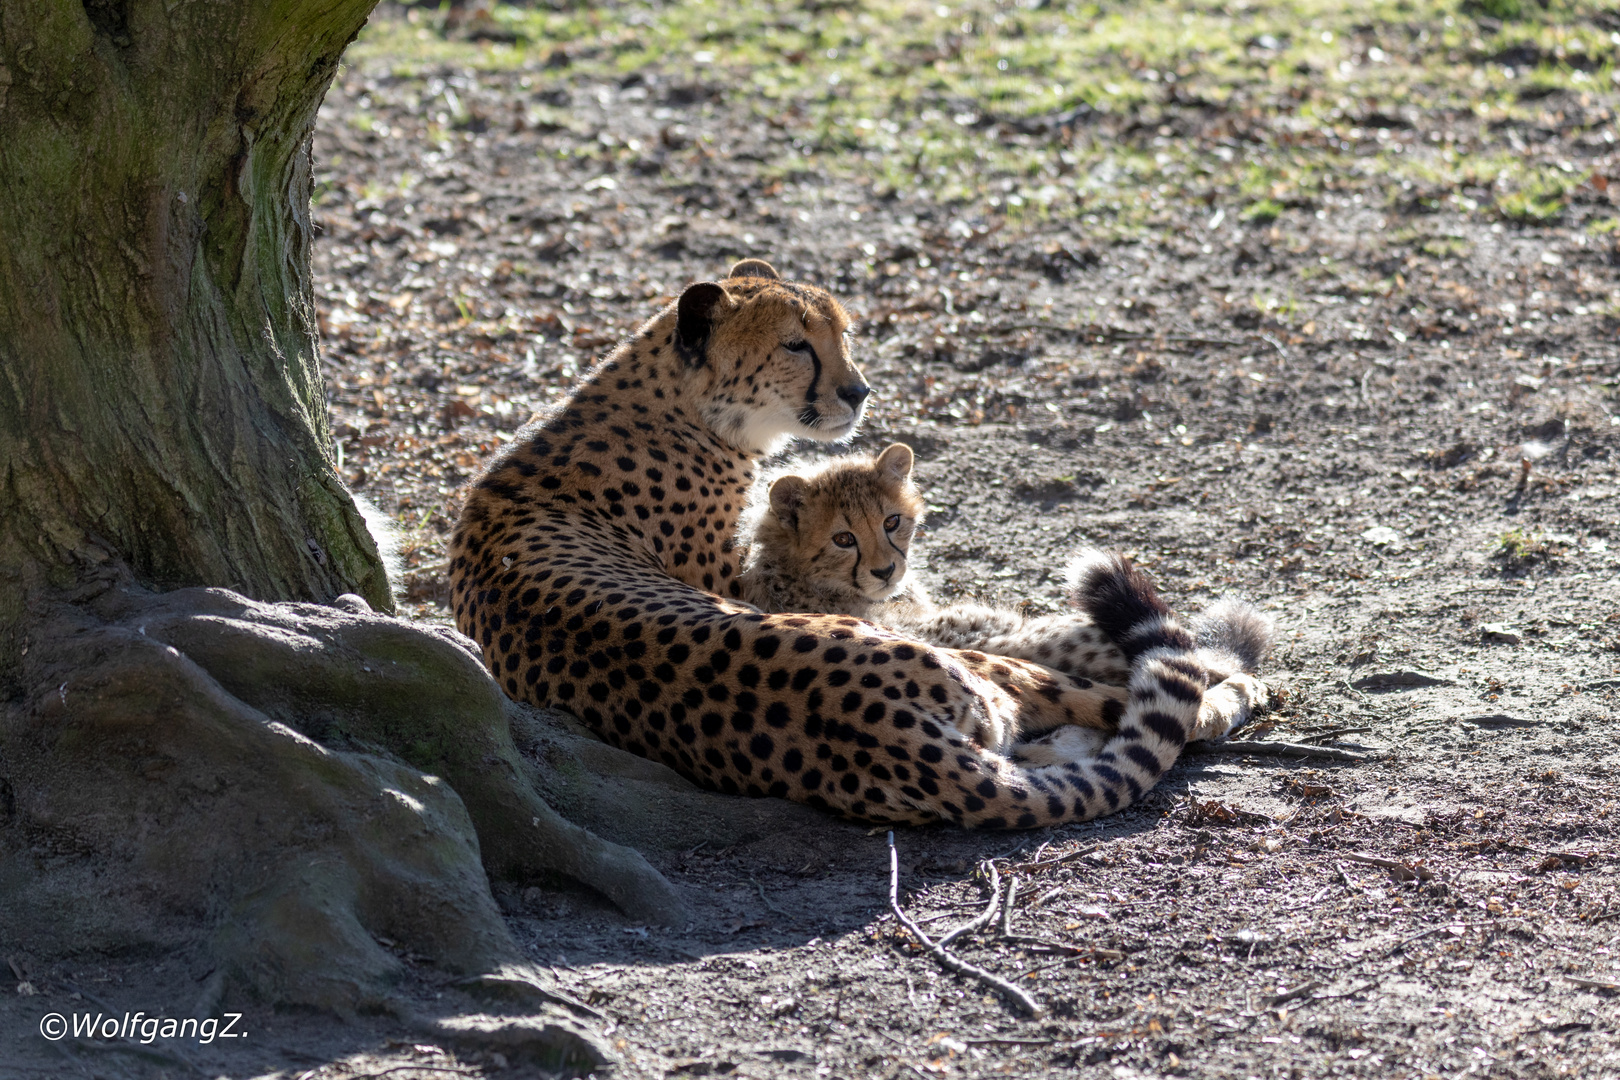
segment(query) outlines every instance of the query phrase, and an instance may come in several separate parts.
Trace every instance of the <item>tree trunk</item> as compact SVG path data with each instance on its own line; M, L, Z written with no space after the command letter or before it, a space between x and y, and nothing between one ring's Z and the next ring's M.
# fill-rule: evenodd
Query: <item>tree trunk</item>
M513 747L507 704L464 639L373 614L393 606L378 550L335 470L316 340L309 256L310 133L325 88L375 0L0 0L0 937L43 955L89 949L163 948L206 939L222 979L271 999L346 1010L386 1003L401 966L380 937L499 992L551 998L494 907L485 870L522 879L573 876L643 920L669 922L685 914L679 896L643 858L558 817L536 792L546 773ZM568 1021L557 1020L558 1054L591 1067L604 1058Z
M383 611L393 606L377 549L335 471L318 353L309 260L310 136L317 110L345 49L376 0L288 0L223 4L168 0L3 0L0 4L0 384L0 692L15 687L29 596L122 566L152 586L220 585L265 600L328 599L352 591Z

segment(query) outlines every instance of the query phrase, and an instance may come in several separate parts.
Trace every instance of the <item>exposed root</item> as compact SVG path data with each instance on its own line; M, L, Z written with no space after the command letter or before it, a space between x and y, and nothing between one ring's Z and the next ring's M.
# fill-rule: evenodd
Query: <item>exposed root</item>
M63 607L42 620L25 668L27 693L0 713L0 781L8 794L0 813L0 935L46 953L174 947L205 928L228 984L270 1000L333 1009L396 1008L390 985L404 972L395 950L414 954L447 971L534 988L529 997L558 999L512 938L490 894L486 872L522 879L566 875L601 892L635 918L664 922L685 918L685 908L669 883L636 852L605 841L559 817L536 793L509 735L504 700L469 647L454 636L355 609L259 604L225 591L194 589L159 596L119 590L86 607Z

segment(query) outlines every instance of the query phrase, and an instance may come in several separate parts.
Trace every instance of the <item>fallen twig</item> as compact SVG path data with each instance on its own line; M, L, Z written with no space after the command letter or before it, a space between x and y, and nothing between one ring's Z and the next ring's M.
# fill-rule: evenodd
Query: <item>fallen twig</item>
M1315 745L1332 738L1336 738L1344 735L1368 733L1375 731L1374 727L1343 727L1301 737L1300 744L1305 745Z
M1008 997L1018 1008L1033 1018L1040 1018L1044 1013L1042 1007L1020 989L1009 982L961 960L931 940L902 910L898 897L899 868L897 852L892 831L888 835L890 859L890 881L889 898L891 907L897 919L927 952L943 967L952 972L973 978Z
M1312 981L1292 990L1276 995L1269 1000L1269 1007L1275 1008L1289 1001L1309 996L1324 984L1318 981Z
M959 1041L971 1045L1004 1045L1027 1046L1046 1046L1055 1044L1055 1040L1048 1039L985 1037L966 1038Z
M1006 899L1002 906L1001 921L1001 932L1003 936L1012 936L1011 925L1018 884L1018 879L1016 875L1009 875Z
M1071 853L1054 860L1032 862L1017 865L1009 868L1009 872L1026 873L1031 873L1059 867L1077 860L1094 853L1100 849L1102 845L1098 844Z
M1189 743L1186 749L1192 753L1244 753L1295 758L1314 758L1351 763L1361 763L1369 760L1375 755L1305 744L1278 742L1234 741Z
M1089 947L1074 946L1032 935L1018 934L1006 935L1005 940L1015 944L1037 946L1078 956L1090 955L1094 950Z
M1026 906L1032 909L1044 906L1047 902L1061 894L1068 887L1064 885L1060 885L1035 898L1036 899Z
M1346 852L1343 857L1351 861L1385 869L1402 881L1413 880L1428 881L1434 877L1433 872L1421 865L1409 866L1398 861L1372 856Z
M1378 980L1372 980L1343 993L1327 995L1312 995L1306 1002L1336 1000L1355 996L1378 986Z
M1338 879L1342 885L1353 891L1361 891L1361 886L1350 878L1341 861L1334 863Z
M1620 983L1609 981L1595 980L1572 976L1564 976L1565 981L1580 988L1615 992L1620 991Z
M968 922L948 932L938 940L938 945L943 948L948 945L957 938L969 933L973 933L992 923L997 915L1001 899L1000 878L992 862L987 861L984 865L988 872L992 890L990 901L980 914Z
M925 917L916 920L920 925L924 925L944 919L952 918L972 910L970 906L960 906L943 912Z
M1020 974L1020 978L1028 978L1039 973L1087 959L1088 955L1071 955L1030 968Z
M1459 930L1477 929L1494 925L1493 923L1457 923L1453 922L1429 928L1396 944L1385 955L1386 957L1395 955L1414 943L1437 933Z
M753 878L749 878L750 882L754 885L760 896L762 903L767 910L780 915L786 915L790 914L774 904L769 900L761 883Z

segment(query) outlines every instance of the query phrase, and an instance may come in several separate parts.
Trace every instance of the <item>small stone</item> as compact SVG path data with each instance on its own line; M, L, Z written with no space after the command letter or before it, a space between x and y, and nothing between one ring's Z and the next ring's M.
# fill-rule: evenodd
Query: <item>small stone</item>
M1400 543L1403 537L1395 530L1387 526L1375 526L1366 530L1360 534L1361 538L1376 546L1380 546Z
M1350 682L1353 689L1370 690L1400 688L1411 688L1454 685L1454 681L1443 677L1412 670L1373 673Z
M1480 625L1482 642L1515 645L1522 643L1522 635L1508 624L1500 622L1493 622Z
M1538 722L1534 720L1502 714L1490 714L1463 718L1465 722L1479 727L1491 729L1529 728L1538 726Z

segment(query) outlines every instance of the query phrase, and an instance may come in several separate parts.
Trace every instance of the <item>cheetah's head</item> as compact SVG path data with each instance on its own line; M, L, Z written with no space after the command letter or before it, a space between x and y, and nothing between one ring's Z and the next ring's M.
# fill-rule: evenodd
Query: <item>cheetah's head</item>
M828 594L853 592L869 601L883 601L893 596L906 582L911 541L923 514L923 500L910 479L915 455L908 446L896 443L874 458L841 458L808 473L780 476L769 487L769 512L764 515L752 541L760 557L771 559L784 571Z
M769 263L748 258L736 264L723 282L701 282L688 287L676 303L675 347L704 403L704 415L716 432L740 448L769 454L794 435L831 443L854 434L870 388L851 357L848 338L849 319L840 304L822 288L783 281Z

